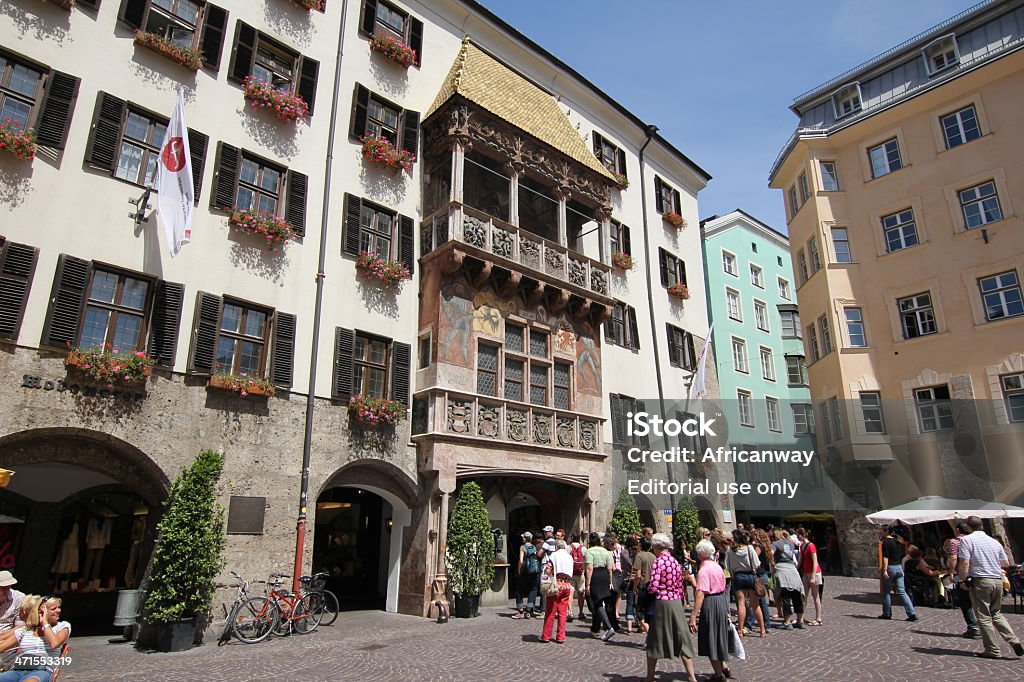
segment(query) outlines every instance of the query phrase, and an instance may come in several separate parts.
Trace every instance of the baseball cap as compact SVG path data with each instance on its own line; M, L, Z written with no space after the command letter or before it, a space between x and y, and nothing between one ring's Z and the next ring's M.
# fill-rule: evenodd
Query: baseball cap
M546 526L542 529L545 532L554 532L554 527L550 525Z
M521 537L527 540L532 540L533 536L531 532L528 531L523 533Z
M5 587L15 585L18 581L14 577L10 571L5 570L0 572L0 587Z

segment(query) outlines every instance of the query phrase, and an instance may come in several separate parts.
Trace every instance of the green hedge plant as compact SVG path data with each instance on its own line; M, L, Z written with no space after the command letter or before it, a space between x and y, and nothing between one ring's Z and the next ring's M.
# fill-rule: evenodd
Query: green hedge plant
M676 542L684 541L691 550L699 540L699 533L700 523L698 510L691 498L683 495L679 500L673 519L673 536Z
M453 593L463 596L478 596L491 587L494 574L494 541L491 531L491 526L481 489L476 482L465 483L458 494L449 518L445 559L448 583Z
M622 543L628 535L641 533L641 524L638 510L634 497L628 493L627 489L623 487L618 498L612 519L607 529L615 534Z

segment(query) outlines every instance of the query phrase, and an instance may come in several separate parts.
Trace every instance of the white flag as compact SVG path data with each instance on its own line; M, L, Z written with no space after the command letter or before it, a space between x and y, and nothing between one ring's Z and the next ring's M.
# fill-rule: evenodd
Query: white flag
M190 243L194 201L194 190L187 128L185 119L183 90L179 90L176 107L160 147L157 178L157 188L159 192L158 210L164 227L171 255L177 255L183 245Z
M709 328L708 335L701 353L698 363L697 369L693 380L691 389L693 398L699 399L708 394L706 382L706 372L707 356L711 341L713 330L713 323Z

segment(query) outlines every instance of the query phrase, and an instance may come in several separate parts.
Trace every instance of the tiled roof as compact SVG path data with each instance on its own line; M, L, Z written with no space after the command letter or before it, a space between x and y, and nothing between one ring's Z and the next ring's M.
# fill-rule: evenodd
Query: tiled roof
M610 180L614 178L584 141L554 97L475 46L467 37L446 79L425 117L429 117L454 95L458 94Z

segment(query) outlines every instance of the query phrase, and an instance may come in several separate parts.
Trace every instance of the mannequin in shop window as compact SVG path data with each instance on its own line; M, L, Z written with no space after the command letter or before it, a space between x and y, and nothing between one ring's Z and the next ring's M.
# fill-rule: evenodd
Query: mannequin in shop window
M138 560L142 545L145 536L148 520L148 509L146 513L138 514L134 517L131 529L131 544L128 564L124 578L125 585L130 588L134 588L137 584L137 580Z
M53 577L54 591L59 592L65 592L70 589L73 576L79 572L79 523L76 519L61 545L51 571Z
M85 564L83 570L83 579L87 584L87 589L98 589L103 559L105 551L110 542L112 526L112 519L99 515L93 515L89 521L86 536L86 545Z

